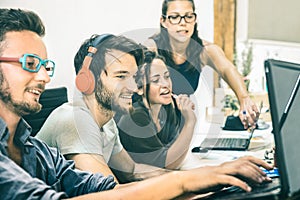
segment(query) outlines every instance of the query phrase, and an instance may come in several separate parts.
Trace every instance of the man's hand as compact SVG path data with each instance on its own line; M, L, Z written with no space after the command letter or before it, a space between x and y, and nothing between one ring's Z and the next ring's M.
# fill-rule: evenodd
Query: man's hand
M186 192L203 192L214 191L222 188L229 185L236 186L246 191L251 191L249 184L260 184L266 181L271 181L271 179L259 168L262 167L268 170L272 169L274 167L260 159L251 156L247 156L238 159L234 161L226 162L218 166L211 166L203 167L188 171L182 172L188 174L181 176L183 180L183 187Z

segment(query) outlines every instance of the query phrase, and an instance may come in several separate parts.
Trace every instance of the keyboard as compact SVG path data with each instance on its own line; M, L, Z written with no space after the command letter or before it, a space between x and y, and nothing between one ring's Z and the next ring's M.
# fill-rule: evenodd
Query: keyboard
M245 199L249 199L260 198L265 199L269 196L278 195L280 192L280 182L279 178L275 178L271 180L273 181L271 182L266 182L259 185L252 186L252 190L251 192L247 192L238 187L234 186L229 187L217 192L216 192L209 196L203 199L218 199L223 200L228 199L232 200Z
M246 138L207 138L201 143L200 147L215 150L245 150L248 148L250 141L250 139Z

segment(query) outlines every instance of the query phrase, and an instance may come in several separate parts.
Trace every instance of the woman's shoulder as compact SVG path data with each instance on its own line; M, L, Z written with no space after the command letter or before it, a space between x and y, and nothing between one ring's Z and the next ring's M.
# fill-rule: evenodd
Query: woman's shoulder
M201 53L200 56L201 56L201 60L205 62L203 63L210 65L211 60L214 60L225 54L224 53L223 50L216 44L208 41L204 41L203 39L203 43L204 49Z
M220 48L218 45L212 42L210 42L206 40L202 40L204 49L207 51L210 51L219 50Z
M206 41L203 40L203 45L206 50L211 51L223 51L222 48L218 45L212 42Z

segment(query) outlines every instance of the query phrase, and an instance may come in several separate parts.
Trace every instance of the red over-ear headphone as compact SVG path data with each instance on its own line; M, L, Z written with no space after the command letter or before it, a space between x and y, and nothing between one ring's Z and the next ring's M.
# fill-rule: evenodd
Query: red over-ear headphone
M102 34L92 39L88 48L88 52L84 59L82 66L76 77L75 83L78 90L87 95L89 95L93 93L95 89L95 77L93 73L89 68L90 65L93 57L97 50L96 46L97 46L105 40L114 35L108 34Z

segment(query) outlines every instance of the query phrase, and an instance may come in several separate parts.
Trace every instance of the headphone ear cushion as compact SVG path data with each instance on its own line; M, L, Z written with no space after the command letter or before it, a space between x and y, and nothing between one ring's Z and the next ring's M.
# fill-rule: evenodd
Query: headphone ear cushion
M89 95L93 93L95 88L95 78L93 74L90 70L86 68L82 68L78 74L77 74L75 82L78 89L78 90L87 95Z
M102 34L104 35L97 36L93 38L92 39L90 44L89 45L88 49L88 53L85 57L83 61L82 67L81 69L76 76L75 82L77 87L79 91L87 95L89 95L93 93L95 89L95 77L92 71L90 70L89 69L90 63L91 65L93 55L97 52L97 50L96 46L98 45L107 38L108 38L114 35L108 34Z

